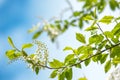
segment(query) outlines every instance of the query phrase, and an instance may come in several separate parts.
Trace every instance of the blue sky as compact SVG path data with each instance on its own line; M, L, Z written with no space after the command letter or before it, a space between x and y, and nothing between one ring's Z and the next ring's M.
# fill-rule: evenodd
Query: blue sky
M32 69L28 69L26 64L25 63L21 61L17 61L10 64L8 64L8 60L5 55L5 51L12 48L8 45L7 38L9 36L11 36L15 43L17 47L21 48L20 47L23 43L30 42L32 41L31 36L32 38L32 35L27 33L27 30L31 28L33 24L35 24L39 22L40 20L36 17L41 16L46 19L48 19L54 16L58 16L60 12L65 8L63 7L67 7L67 5L64 0L0 0L0 45L1 43L0 50L0 80L51 80L49 77L49 75L51 71L49 70L44 70L40 71L39 76L35 75L35 73L30 70ZM41 35L38 39L45 43L46 43L48 47L50 55L50 59L55 58L62 60L64 59L64 56L68 54L67 52L63 52L62 49L66 46L71 46L75 48L76 48L81 44L76 41L75 36L75 32L83 32L76 28L70 28L67 32L59 37L58 40L60 44L59 47L61 48L57 49L55 44L51 43L49 38L48 38L46 34ZM73 80L77 80L80 77L86 75L86 78L87 76L89 80L104 80L106 79L106 75L105 75L103 66L99 64L95 64L91 63L91 65L85 68L85 66L82 70L78 69L74 69L74 76ZM75 0L74 2L73 0L72 3L74 6L74 7L76 10L80 8L80 5L76 4ZM108 13L111 14L113 13ZM58 79L53 79L56 80Z

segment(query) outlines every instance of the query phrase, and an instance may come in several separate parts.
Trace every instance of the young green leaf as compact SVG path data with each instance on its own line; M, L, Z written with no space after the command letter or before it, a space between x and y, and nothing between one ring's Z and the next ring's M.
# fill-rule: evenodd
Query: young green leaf
M76 64L75 67L81 69L82 68L81 64Z
M73 13L73 17L74 16L76 17L80 15L80 12L76 11Z
M86 15L86 16L82 18L85 20L94 20L92 16L90 15Z
M6 56L11 60L13 60L19 58L21 55L21 53L16 53L16 51L14 50L9 50L7 51L6 52Z
M81 77L83 78L79 78L78 80L89 80L85 77Z
M119 23L117 24L116 24L112 31L113 34L115 35L120 34L120 23Z
M73 50L72 47L67 46L62 50L64 51Z
M8 37L8 41L10 45L14 48L15 48L15 46L11 38L12 37Z
M116 57L118 58L113 58L112 62L115 64L116 64L120 63L120 57Z
M105 69L105 73L106 73L110 70L111 66L111 61L110 60L106 62L104 69Z
M15 50L10 50L6 51L6 56L11 60L15 59L14 58L14 56Z
M106 61L108 54L102 54L102 56L100 60L101 65L102 64Z
M28 55L23 49L22 52L21 52L24 57L27 57Z
M85 38L83 35L84 34L78 33L76 33L76 39L82 43L86 43Z
M89 44L98 43L102 42L103 38L104 39L103 35L99 34L101 35L94 35L89 38Z
M65 80L65 72L63 72L58 75L58 80Z
M110 57L113 58L116 56L120 57L120 46L117 46L113 48L112 47Z
M30 43L26 43L28 44L23 44L22 47L22 49L29 48L30 48L34 45Z
M71 54L67 55L64 62L65 62L65 63L70 61L74 58L74 54Z
M70 68L65 71L65 76L67 80L72 80L72 74L73 76L72 68Z
M49 62L49 65L53 68L58 68L63 66L63 63L55 59L54 58L53 62Z
M106 37L107 36L109 38L113 38L113 36L114 36L112 32L108 31L105 31L104 33Z
M114 11L118 6L119 8L119 3L115 0L109 0L109 4L110 8Z
M39 67L36 67L35 70L35 71L38 76L39 71Z
M114 17L112 16L105 16L100 20L99 21L99 22L107 24L110 24Z
M97 29L99 28L95 26L91 26L87 28L86 27L85 31L92 31Z
M43 31L44 30L41 30L37 32L33 35L32 39L35 39L39 37Z
M92 59L89 59L84 62L86 67L87 66L88 66L91 60Z
M50 78L55 78L57 75L57 70L55 70L50 74Z

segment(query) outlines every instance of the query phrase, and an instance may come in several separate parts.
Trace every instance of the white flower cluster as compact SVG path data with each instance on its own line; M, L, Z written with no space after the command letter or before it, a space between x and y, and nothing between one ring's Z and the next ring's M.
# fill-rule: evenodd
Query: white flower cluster
M107 80L120 80L120 67L119 67L115 69L109 76Z
M43 70L45 65L46 67L48 60L48 50L45 44L39 41L35 40L34 41L33 43L37 45L37 49L35 53L36 54L31 54L31 55L25 58L25 59L28 63L28 67L32 69L34 71L37 66L39 69L43 68ZM41 65L42 65L42 66L41 67Z
M36 51L35 56L33 58L34 60L39 61L40 61L41 65L46 65L48 60L48 50L45 44L39 41L35 40L34 41L33 43L37 45L38 47Z
M46 31L48 31L51 38L55 38L57 36L61 33L59 29L55 26L50 25L48 22L43 23L45 24L44 28L42 28Z

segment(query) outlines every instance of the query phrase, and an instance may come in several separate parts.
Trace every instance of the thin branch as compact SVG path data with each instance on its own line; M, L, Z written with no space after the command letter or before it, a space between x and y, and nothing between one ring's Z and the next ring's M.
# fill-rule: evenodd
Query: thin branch
M117 46L120 45L120 41L119 43L108 48L98 52L96 54L89 57L83 60L82 60L79 62L71 65L71 67L81 63L87 60L91 59L91 58L101 54L104 52Z
M108 48L98 52L95 52L97 53L83 60L80 60L78 63L72 64L68 67L72 67L85 61L91 59L91 58L101 54L106 51L111 49L119 45L120 45L120 42L115 45L112 45L112 46ZM60 69L67 68L67 66L60 67L56 68L51 68L53 67L46 66L39 64L37 65L48 69ZM57 63L56 62L56 64L57 64Z
M73 6L72 5L70 1L68 0L66 0L66 1L70 7L71 11L74 12Z
M104 32L98 23L96 23L98 27L102 33L105 37L108 42L112 45L113 45L106 35L105 36Z

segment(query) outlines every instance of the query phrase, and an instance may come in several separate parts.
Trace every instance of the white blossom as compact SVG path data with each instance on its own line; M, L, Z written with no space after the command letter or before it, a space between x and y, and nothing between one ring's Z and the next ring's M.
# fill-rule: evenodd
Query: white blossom
M115 69L109 76L107 80L120 80L120 67L119 67Z

